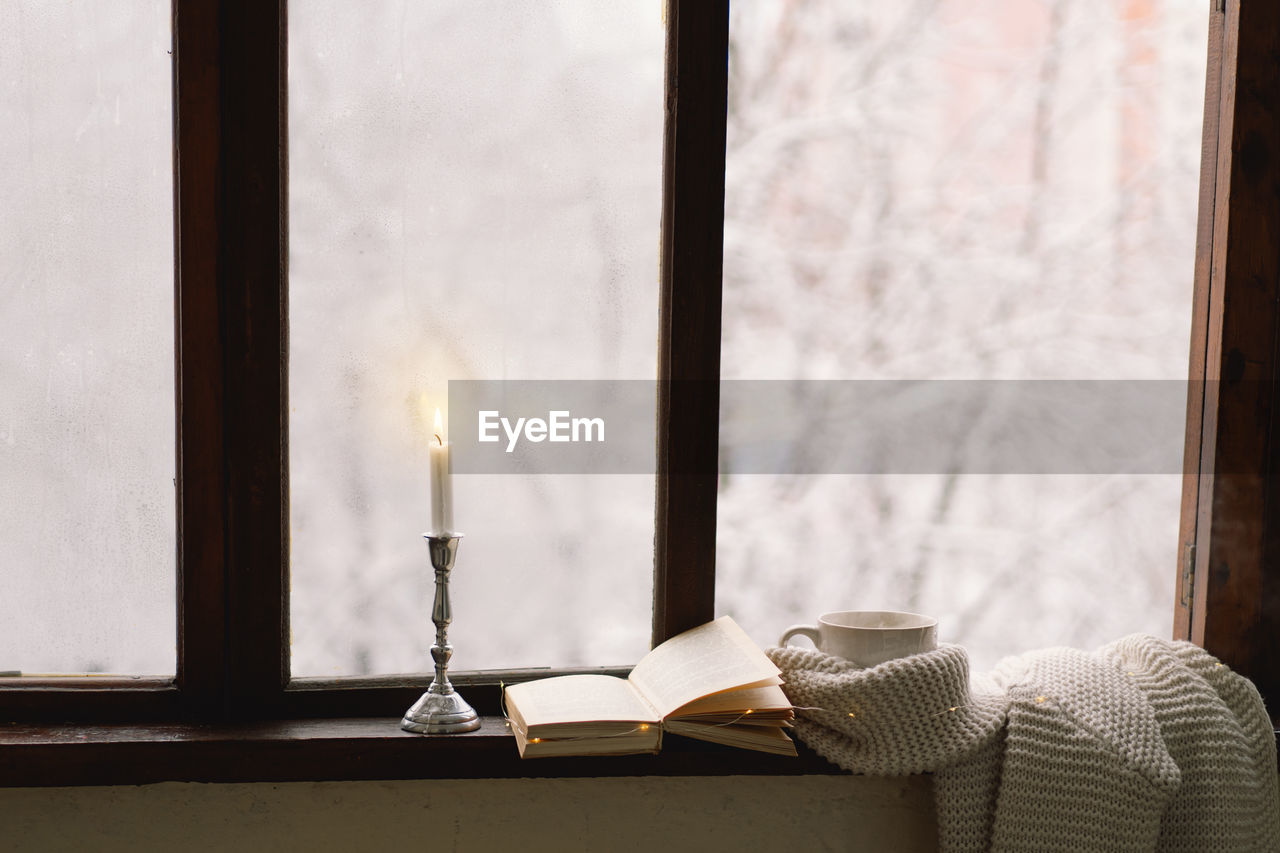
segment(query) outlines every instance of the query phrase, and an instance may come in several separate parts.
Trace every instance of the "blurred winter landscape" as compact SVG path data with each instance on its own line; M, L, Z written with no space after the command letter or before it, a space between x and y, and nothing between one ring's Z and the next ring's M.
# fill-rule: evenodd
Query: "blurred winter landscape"
M737 3L733 15L726 215L723 375L728 378L990 379L1182 379L1186 377L1207 24L1207 5L1193 0L920 0L899 4L813 2ZM969 448L957 444L952 465L928 476L770 478L725 476L719 508L718 599L760 642L776 642L777 627L831 609L908 609L937 615L941 639L967 645L980 668L1013 651L1058 644L1088 647L1136 630L1167 636L1171 630L1181 479L1175 475L989 476L965 473ZM988 408L955 412L975 441L983 440Z
M293 660L298 676L426 670L431 579L421 533L429 524L426 411L446 406L449 379L647 379L655 375L664 52L660 2L432 2L296 0L290 4L290 431ZM1201 0L921 0L894 5L819 0L737 0L732 9L725 241L723 368L725 379L1182 379L1186 373L1208 12ZM173 672L172 250L167 2L63 7L26 0L0 7L0 188L0 297L7 321L0 352L0 670ZM787 626L831 609L913 609L939 616L941 639L967 645L982 668L1004 653L1051 644L1093 645L1131 631L1170 632L1181 478L1176 474L991 475L967 473L966 443L937 474L780 476L721 471L716 605L766 646ZM455 668L629 664L648 648L652 587L653 477L533 474L455 476L457 526L466 533L453 577ZM988 436L982 408L959 412L971 446ZM81 59L59 75L47 70L70 50Z

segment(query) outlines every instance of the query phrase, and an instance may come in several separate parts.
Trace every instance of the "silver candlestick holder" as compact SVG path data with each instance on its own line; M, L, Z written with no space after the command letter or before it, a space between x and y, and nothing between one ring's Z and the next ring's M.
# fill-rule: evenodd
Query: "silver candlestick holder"
M449 595L449 575L455 561L461 533L428 533L423 535L428 543L431 563L435 572L435 594L431 618L436 628L436 639L430 650L435 666L435 677L429 688L405 714L400 725L404 731L422 734L444 734L474 731L481 726L479 715L453 688L448 677L448 663L454 649L448 641L448 628L451 622L451 609Z

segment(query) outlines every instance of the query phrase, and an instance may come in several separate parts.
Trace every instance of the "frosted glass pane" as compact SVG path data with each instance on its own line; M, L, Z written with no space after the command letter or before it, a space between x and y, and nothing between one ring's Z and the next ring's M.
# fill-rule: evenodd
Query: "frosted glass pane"
M172 199L169 2L55 3L22 1L0 4L0 212L0 306L5 322L0 344L0 671L172 674L175 667L175 556Z
M427 439L420 398L444 409L449 379L653 379L656 363L664 38L660 5L652 2L524 2L348 3L295 0L290 5L290 428L293 672L301 676L421 671L429 667L433 578L421 533L430 526ZM452 579L455 669L635 662L647 648L651 611L653 476L458 476L454 478L456 527L465 533Z
M724 298L724 375L736 379L1186 379L1208 17L1201 2L949 0L924 5L746 0L733 4ZM982 666L1007 652L1059 643L1088 647L1131 631L1170 633L1181 479L1176 471L1147 475L989 476L966 472L963 446L949 465L920 476L740 476L724 471L718 523L718 609L733 613L758 641L773 644L786 626L834 609L920 609L940 617L940 638L967 645ZM952 415L971 419L973 440L981 442L989 407Z

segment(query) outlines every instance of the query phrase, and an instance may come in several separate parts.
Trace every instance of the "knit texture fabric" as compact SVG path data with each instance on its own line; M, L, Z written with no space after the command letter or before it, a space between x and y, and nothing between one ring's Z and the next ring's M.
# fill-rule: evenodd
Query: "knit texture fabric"
M1006 659L976 688L971 684L966 651L955 645L867 668L805 648L769 649L768 654L783 672L786 693L797 708L796 732L800 739L833 763L855 772L886 775L932 772L942 851L1280 851L1280 809L1274 732L1254 686L1193 644L1135 634L1091 653L1057 647Z

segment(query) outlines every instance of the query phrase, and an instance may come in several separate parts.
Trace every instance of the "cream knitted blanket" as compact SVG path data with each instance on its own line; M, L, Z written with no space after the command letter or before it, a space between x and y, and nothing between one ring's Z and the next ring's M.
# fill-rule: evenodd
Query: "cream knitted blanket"
M799 709L795 730L802 741L832 762L854 772L883 775L932 772L942 851L1195 851L1280 851L1280 795L1273 728L1255 687L1195 645L1134 634L1091 653L1058 647L1003 660L988 677L972 685L965 650L954 645L866 669L810 649L776 648L767 652L783 672L786 694Z

